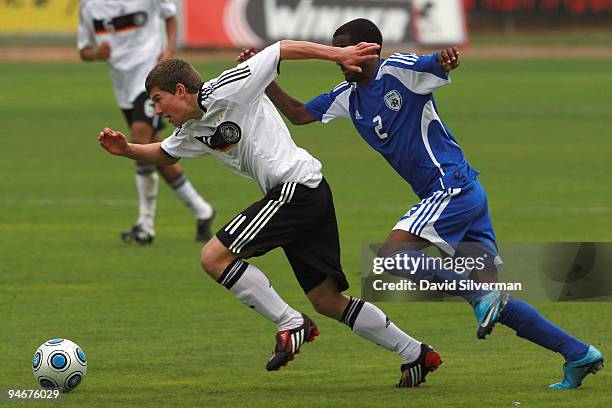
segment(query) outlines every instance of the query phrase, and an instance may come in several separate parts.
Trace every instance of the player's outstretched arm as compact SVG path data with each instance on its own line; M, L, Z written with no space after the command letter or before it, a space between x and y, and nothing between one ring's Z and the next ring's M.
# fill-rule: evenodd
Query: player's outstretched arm
M120 132L115 131L109 128L104 128L99 134L98 140L101 146L111 154L126 157L142 163L148 163L158 165L171 165L176 163L178 159L170 157L161 149L161 142L149 144L135 144L129 143L124 135Z
M457 47L452 47L444 49L439 51L437 59L440 68L446 72L450 72L450 70L456 69L460 63L459 55L460 55L459 51Z
M274 80L266 89L265 93L279 110L290 120L293 125L302 125L311 123L317 120L310 114L304 103L287 94Z
M280 43L280 60L316 59L332 61L342 65L349 70L360 73L362 70L358 65L365 61L379 58L376 52L380 47L378 44L370 43L360 43L356 45L342 48L330 46L304 41L282 40Z
M316 120L306 108L305 104L287 93L274 81L266 88L265 93L279 110L295 125L302 125L314 122ZM258 51L254 48L246 48L236 57L236 62L243 62L254 56Z

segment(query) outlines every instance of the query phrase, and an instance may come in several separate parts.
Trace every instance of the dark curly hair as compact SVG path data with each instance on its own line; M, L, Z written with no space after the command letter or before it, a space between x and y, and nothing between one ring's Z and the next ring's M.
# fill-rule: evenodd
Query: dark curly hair
M355 44L362 42L375 43L381 45L377 52L379 56L381 52L383 40L382 35L378 27L370 20L360 18L348 22L339 27L335 32L333 36L334 37L341 35L348 35L351 41Z

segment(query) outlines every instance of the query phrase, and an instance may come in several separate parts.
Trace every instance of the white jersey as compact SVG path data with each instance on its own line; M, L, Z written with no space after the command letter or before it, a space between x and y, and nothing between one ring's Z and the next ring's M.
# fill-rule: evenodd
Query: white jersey
M79 50L89 47L95 47L104 42L109 42L111 51L108 63L116 98L120 107L124 109L131 109L133 100L145 90L145 79L149 72L156 64L165 42L165 20L176 14L176 5L170 0L82 0L80 4L80 16L77 40L77 45Z
M288 182L295 182L315 189L322 180L321 163L305 150L296 146L284 122L269 98L264 95L265 88L276 78L280 57L280 43L275 43L245 62L202 85L198 95L198 105L204 113L202 118L198 120L192 119L177 128L172 135L162 142L161 147L171 157L192 157L210 155L239 174L256 180L262 192L266 193L275 186Z

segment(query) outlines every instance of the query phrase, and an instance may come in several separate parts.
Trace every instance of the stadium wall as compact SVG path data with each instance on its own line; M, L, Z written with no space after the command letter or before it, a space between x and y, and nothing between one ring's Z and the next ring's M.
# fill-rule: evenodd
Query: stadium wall
M180 45L193 48L233 48L250 45L259 46L283 38L293 38L327 42L332 31L342 23L356 17L365 17L374 20L381 27L387 45L411 43L423 45L465 44L467 40L466 14L468 18L470 32L486 32L495 31L510 34L536 30L549 31L569 28L610 30L612 19L612 0L226 0L174 0L178 6L180 23L179 36ZM2 0L0 4L0 40L5 44L12 41L18 43L60 41L67 43L74 42L78 20L79 0Z
M346 21L360 17L372 19L380 27L387 44L423 43L430 44L452 43L457 44L466 43L465 19L461 0L208 0L175 0L178 6L180 45L195 48L233 48L245 46L261 46L285 38L328 42L334 29ZM0 37L21 39L26 38L45 40L63 37L67 40L75 38L78 21L79 0L13 0L0 2Z

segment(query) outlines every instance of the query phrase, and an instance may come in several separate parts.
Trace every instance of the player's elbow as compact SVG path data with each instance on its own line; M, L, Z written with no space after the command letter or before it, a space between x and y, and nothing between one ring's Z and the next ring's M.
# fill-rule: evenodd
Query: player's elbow
M290 117L289 119L292 124L295 125L303 125L307 123L307 122L304 121L303 118L295 117Z
M309 112L304 108L302 109L298 109L292 112L292 114L288 116L288 118L292 124L297 125L303 125L311 123L315 120Z

